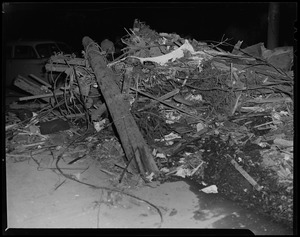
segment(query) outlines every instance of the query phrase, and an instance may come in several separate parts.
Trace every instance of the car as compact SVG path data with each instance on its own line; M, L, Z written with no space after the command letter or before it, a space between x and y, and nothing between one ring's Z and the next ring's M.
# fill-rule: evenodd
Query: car
M6 44L6 70L5 87L13 87L13 82L18 75L20 75L32 81L34 81L28 75L32 74L44 81L49 83L47 74L45 68L45 64L54 53L64 52L62 53L67 54L72 54L73 52L72 48L67 44L63 42L58 41L46 40L19 40L15 41L11 41Z

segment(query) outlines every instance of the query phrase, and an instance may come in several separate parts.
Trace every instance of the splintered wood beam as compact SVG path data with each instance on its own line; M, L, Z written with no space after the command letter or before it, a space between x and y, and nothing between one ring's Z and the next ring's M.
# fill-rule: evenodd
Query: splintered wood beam
M126 163L130 162L129 166L135 173L139 173L143 175L148 175L152 173L158 173L158 169L151 152L134 119L130 111L130 106L129 101L125 99L125 95L121 93L121 91L116 82L120 80L117 75L108 67L104 56L101 54L97 45L93 40L86 36L85 36L82 41L86 56L90 65L94 72L97 80L98 85L104 98L108 111L112 118L121 141L122 146L126 155Z
M14 85L19 88L35 96L31 97L30 99L40 98L46 102L49 102L49 98L42 98L44 97L43 94L45 94L45 91L42 90L40 86L19 75L18 75L14 82ZM30 97L25 97L27 98L26 100ZM22 100L21 98L18 100ZM23 100L25 100L24 98Z

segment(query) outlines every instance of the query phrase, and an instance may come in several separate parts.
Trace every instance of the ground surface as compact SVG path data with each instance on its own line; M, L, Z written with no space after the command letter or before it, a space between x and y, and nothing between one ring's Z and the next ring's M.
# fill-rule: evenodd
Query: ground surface
M11 159L6 162L7 184L7 212L8 228L156 228L160 226L164 228L248 228L255 234L291 234L292 231L270 221L223 198L218 194L204 194L195 186L191 186L183 181L166 182L154 188L137 184L127 185L126 192L151 202L161 210L163 218L162 224L157 211L146 203L125 195L99 189L95 189L68 179L61 185L65 178L49 169L43 169L43 167L50 167L51 160L43 160L40 167L31 159L14 163ZM99 170L99 166L90 166L92 160L86 159L71 167L77 170L68 171L82 181L100 186L112 187L111 177ZM91 167L79 176L78 169ZM60 167L65 168L64 161Z

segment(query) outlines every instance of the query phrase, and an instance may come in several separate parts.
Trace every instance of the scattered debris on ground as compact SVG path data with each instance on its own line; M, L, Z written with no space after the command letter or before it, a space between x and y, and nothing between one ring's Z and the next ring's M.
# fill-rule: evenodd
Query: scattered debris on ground
M115 59L107 56L111 51L104 49L88 37L83 38L83 58L76 58L72 55L57 54L52 56L45 67L53 80L48 83L43 82L33 75L39 86L19 75L14 84L33 95L20 98L21 103L11 103L6 112L6 158L15 162L31 159L35 160L40 169L58 169L68 178L84 183L80 178L81 171L70 171L58 168L60 162L70 167L83 159L93 159L99 170L111 176L112 190L125 186L149 185L153 187L175 176L192 179L203 186L202 192L219 192L247 207L292 226L293 218L293 104L293 47L283 47L269 50L261 43L240 50L242 42L238 42L230 53L221 49L222 41L217 45L185 39L176 34L157 33L144 23L137 20L122 41L126 45L121 56Z

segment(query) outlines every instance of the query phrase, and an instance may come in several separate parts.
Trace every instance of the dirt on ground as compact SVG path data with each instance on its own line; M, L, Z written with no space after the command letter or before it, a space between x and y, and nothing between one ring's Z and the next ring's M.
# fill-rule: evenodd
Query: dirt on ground
M6 162L7 212L7 219L8 229L47 228L165 228L182 228L213 229L217 228L236 229L249 229L256 234L287 234L292 232L282 226L273 223L269 218L263 217L254 212L247 210L218 194L206 194L200 191L200 187L185 180L176 178L163 183L155 182L146 185L138 176L126 174L122 183L118 183L118 177L113 172L109 172L103 156L102 161L89 158L82 159L70 165L67 164L74 158L65 156L58 164L60 168L69 178L62 175L55 167L56 161L49 156L42 155L33 159L29 158L16 162L12 158Z

